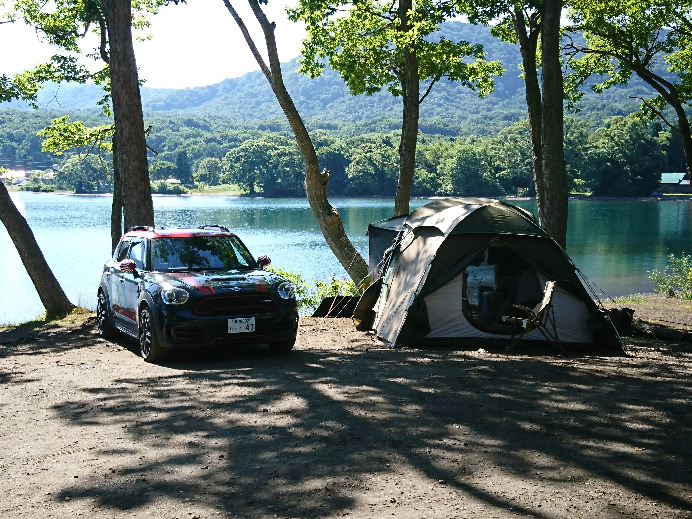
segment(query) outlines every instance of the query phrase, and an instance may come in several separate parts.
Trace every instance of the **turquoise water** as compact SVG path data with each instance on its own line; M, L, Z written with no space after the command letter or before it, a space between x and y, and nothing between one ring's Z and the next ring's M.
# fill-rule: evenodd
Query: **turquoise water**
M609 297L653 291L647 275L652 269L664 269L668 253L690 252L689 242L692 230L692 215L689 201L581 201L570 201L567 251L581 271ZM206 224L221 224L237 232L256 257L264 253L271 258L273 266L299 272L307 279L325 279L332 273L344 278L346 274L325 243L307 201L303 199L271 199L210 196L169 197L154 196L156 227L195 226ZM93 309L103 263L110 255L110 224L111 198L107 196L85 196L12 192L11 196L31 227L48 263L72 302ZM0 275L5 286L4 297L0 298L0 324L27 321L43 312L43 307L4 227L0 227ZM363 256L367 258L367 224L390 217L393 212L393 201L378 199L335 199L330 202L339 209L347 233ZM530 209L534 208L533 202L515 202ZM412 208L425 204L425 200L412 201Z

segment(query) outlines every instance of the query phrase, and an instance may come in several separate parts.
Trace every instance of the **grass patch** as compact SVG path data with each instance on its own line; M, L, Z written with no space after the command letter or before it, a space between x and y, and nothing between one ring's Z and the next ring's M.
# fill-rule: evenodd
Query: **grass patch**
M633 294L625 296L620 297L613 299L613 302L617 304L641 304L647 301L647 296L644 294L638 293L640 294Z
M237 185L233 184L223 184L221 185L210 186L204 185L200 185L194 189L190 189L189 193L198 194L212 194L217 195L236 196L240 196L245 193Z

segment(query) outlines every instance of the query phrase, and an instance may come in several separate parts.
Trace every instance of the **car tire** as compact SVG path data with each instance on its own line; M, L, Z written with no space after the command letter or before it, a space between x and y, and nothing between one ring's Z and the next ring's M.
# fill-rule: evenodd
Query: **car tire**
M107 298L103 290L98 290L96 314L98 334L104 338L107 339L113 338L116 334L117 330L111 321L109 307Z
M139 324L139 337L140 351L141 355L145 361L153 363L162 360L165 356L165 352L161 347L159 343L156 329L151 312L150 307L145 307L140 311Z
M270 350L275 353L286 352L292 350L296 341L295 336L294 338L287 340L273 342L269 344Z

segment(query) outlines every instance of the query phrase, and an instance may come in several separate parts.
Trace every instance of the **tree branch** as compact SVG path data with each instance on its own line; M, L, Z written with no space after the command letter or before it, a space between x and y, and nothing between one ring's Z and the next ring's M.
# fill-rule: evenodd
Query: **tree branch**
M241 31L255 59L266 78L271 81L271 73L264 60L242 19L232 5L229 0L223 0L224 4L234 19Z
M99 25L100 31L100 39L99 52L102 59L106 64L109 64L110 58L107 49L107 28L102 14L100 10L97 10L97 20Z
M641 97L637 96L628 96L632 99L637 99L641 101L645 106L655 114L672 130L678 133L681 133L679 129L674 125L668 121L666 117L647 100Z
M431 80L431 81L422 97L418 100L420 105L424 100L430 93L434 85L435 84L440 80L442 76L440 74Z

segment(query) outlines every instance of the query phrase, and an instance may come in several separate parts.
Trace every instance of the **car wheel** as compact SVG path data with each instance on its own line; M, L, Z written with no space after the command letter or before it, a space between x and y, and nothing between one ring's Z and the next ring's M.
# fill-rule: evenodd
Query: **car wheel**
M293 349L296 341L295 337L289 340L278 341L274 342L269 345L272 352L287 352Z
M157 362L164 358L164 351L159 344L157 334L150 309L146 307L141 310L139 321L139 339L141 355L146 362Z
M98 334L107 339L114 337L117 331L111 322L110 318L107 298L103 290L99 290L98 295L96 313Z

